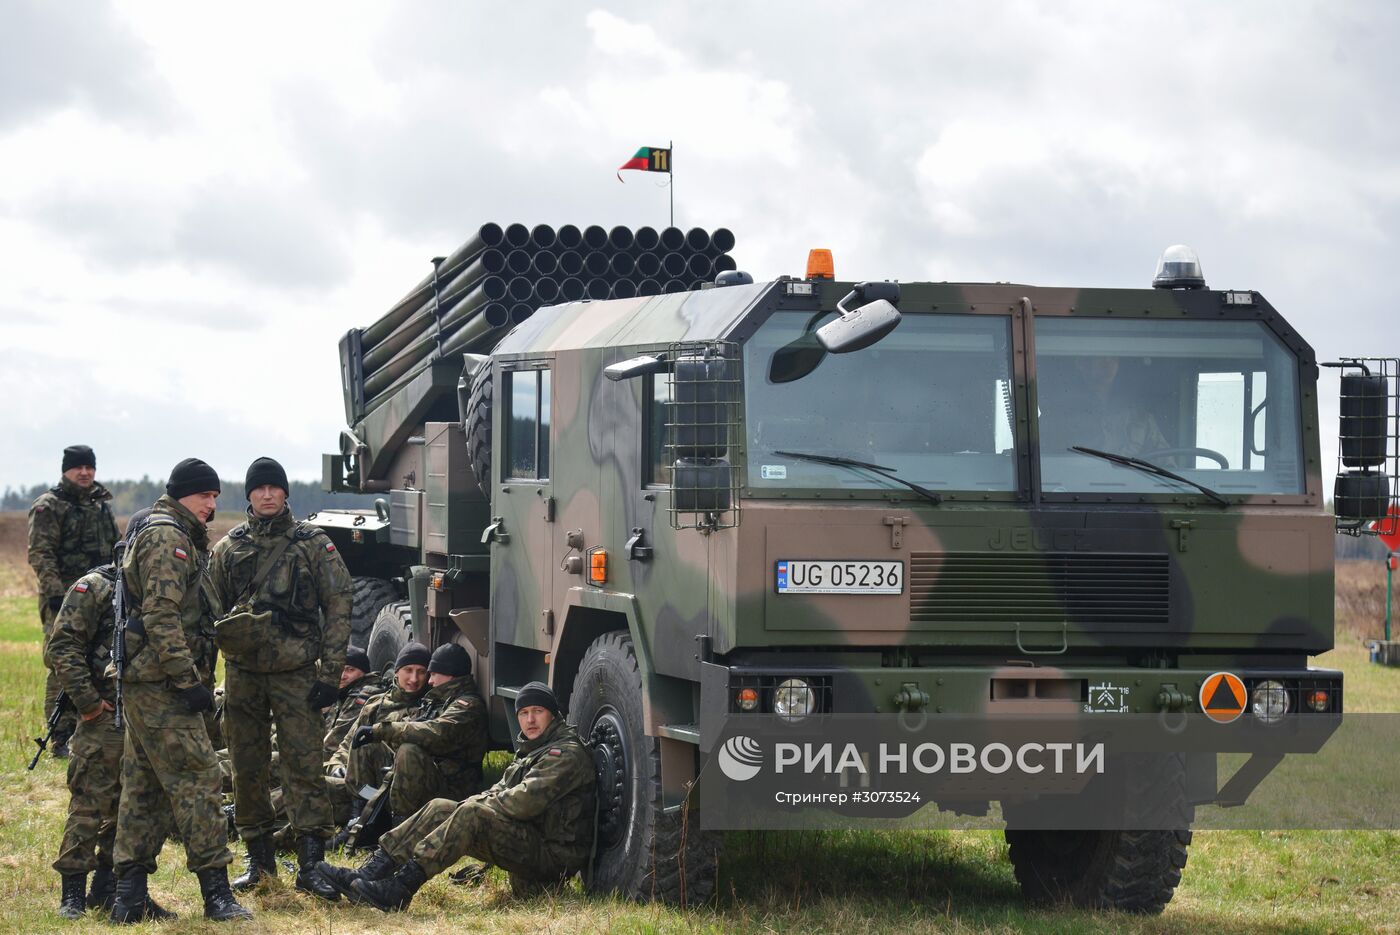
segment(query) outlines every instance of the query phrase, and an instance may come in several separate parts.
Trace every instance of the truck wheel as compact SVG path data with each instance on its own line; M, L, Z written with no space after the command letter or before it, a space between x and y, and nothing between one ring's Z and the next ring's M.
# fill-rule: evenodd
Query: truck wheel
M474 374L466 410L463 414L463 427L471 469L481 491L489 500L491 479L492 405L492 367L487 364L481 366Z
M1049 831L1008 829L1005 833L1014 872L1025 896L1034 903L1066 902L1078 907L1148 914L1160 914L1171 899L1185 865L1192 832L1188 830L1114 831Z
M599 813L595 859L585 886L589 892L616 892L628 898L694 905L709 900L715 891L720 836L700 830L697 814L686 809L670 815L663 812L659 744L643 730L641 679L632 641L624 632L611 632L598 637L585 652L571 694L569 718L583 739L592 743L599 776Z
M365 648L375 622L384 606L393 602L399 598L398 590L390 581L372 577L354 577L353 582L350 644Z
M366 649L375 672L381 672L393 664L400 650L410 639L412 620L410 606L407 601L396 601L382 607L373 624Z

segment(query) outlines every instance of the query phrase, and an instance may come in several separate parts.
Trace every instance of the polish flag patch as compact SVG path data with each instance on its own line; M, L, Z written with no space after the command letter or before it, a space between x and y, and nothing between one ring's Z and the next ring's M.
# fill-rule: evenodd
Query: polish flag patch
M80 582L74 585L74 591L81 593L85 593L88 589L88 585L84 582Z
M552 748L548 751L548 755L557 757L562 755L562 750L558 748Z
M175 547L173 551L175 556L182 561L187 560L188 554L185 550L179 547Z
M333 543L327 542L325 546L325 551L330 552L335 552L336 549Z

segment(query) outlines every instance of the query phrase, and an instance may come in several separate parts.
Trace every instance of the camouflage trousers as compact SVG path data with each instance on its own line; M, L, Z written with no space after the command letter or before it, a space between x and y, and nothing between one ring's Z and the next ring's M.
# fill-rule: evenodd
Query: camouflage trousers
M530 880L555 881L580 870L587 861L587 853L580 856L578 848L563 848L545 841L537 826L509 819L495 810L481 797L464 800L434 799L412 816L381 837L378 845L398 863L414 859L430 877L445 871L463 857L472 857L501 867L511 873Z
M317 676L314 664L290 672L256 673L247 671L230 662L226 664L224 730L232 765L236 827L244 841L277 831L280 822L272 798L272 725L275 720L281 785L288 818L295 833L325 839L334 834L331 805L327 794L322 762L324 725L320 713L310 707L307 697Z
M190 713L181 698L162 683L127 682L124 686L126 736L122 764L122 787L114 852L116 867L138 866L153 874L168 828L170 815L185 847L188 869L193 872L226 866L233 858L227 846L227 825L222 811L218 762L201 715Z
M445 775L433 756L416 744L405 743L398 746L394 752L392 779L389 791L389 805L394 816L402 818L412 815L432 799L443 798L459 801L480 790L460 780L454 780Z
M124 732L115 728L113 713L105 711L91 722L80 720L71 742L71 752L67 770L67 783L70 793L70 802L58 858L52 866L61 874L89 873L100 865L111 866L121 790L121 773Z
M44 712L45 720L50 716L62 688L60 681L52 669L48 669L45 684ZM46 645L56 620L57 612L49 609L45 600L40 598L39 610L44 643ZM70 737L74 734L78 721L76 713L70 709L60 719L54 736L59 740Z

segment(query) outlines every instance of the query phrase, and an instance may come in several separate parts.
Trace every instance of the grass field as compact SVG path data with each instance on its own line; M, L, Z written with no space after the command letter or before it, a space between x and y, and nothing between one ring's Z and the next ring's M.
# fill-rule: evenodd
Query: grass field
M439 877L424 889L408 913L388 917L369 909L319 905L282 883L245 901L258 917L240 931L291 933L448 932L875 932L920 930L956 932L1170 932L1175 933L1400 932L1400 832L1209 831L1197 833L1178 894L1161 917L1145 919L1111 914L1029 909L1021 901L999 832L961 832L729 834L721 867L721 897L713 907L681 910L586 897L575 888L551 899L515 901L503 876L494 874L480 887L456 887ZM38 623L30 576L4 534L12 515L0 515L0 584L10 580L14 590L0 590L0 907L0 932L65 932L96 929L99 922L65 923L57 917L58 878L49 866L56 853L66 801L63 764L46 757L32 774L25 771L41 721L42 676ZM1316 662L1346 671L1349 710L1400 711L1400 671L1369 665L1360 641L1373 632L1378 597L1383 602L1383 571L1369 566L1339 569L1339 647ZM147 930L169 933L216 930L200 918L198 888L178 846L168 846L150 886L182 920Z

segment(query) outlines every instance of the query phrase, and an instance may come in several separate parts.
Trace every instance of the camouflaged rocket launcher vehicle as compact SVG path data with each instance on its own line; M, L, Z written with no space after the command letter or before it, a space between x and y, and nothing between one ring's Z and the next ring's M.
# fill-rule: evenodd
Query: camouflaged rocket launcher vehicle
M1257 292L1207 290L1192 257L1167 255L1154 290L1071 289L1005 284L839 282L819 277L758 283L731 272L706 289L647 297L571 302L541 308L475 357L434 362L437 399L399 414L403 429L372 444L348 429L347 446L325 460L329 488L389 491L380 513L319 516L382 607L373 626L370 653L383 662L410 632L431 644L457 639L470 649L501 745L511 736L510 702L521 684L543 678L568 702L568 716L595 744L600 776L599 850L588 886L641 898L704 900L713 892L719 840L682 809L726 719L755 714L1018 712L1048 705L1096 714L1200 711L1202 683L1221 670L1242 679L1250 718L1304 718L1342 711L1341 673L1308 668L1308 657L1333 646L1333 518L1326 508L1318 430L1317 365L1311 348ZM1029 896L1159 912L1181 876L1190 830L1008 832L1015 870ZM1197 770L1187 791L1196 804L1247 794L1263 763L1227 793ZM1384 505L1366 479L1348 503L1358 522Z

